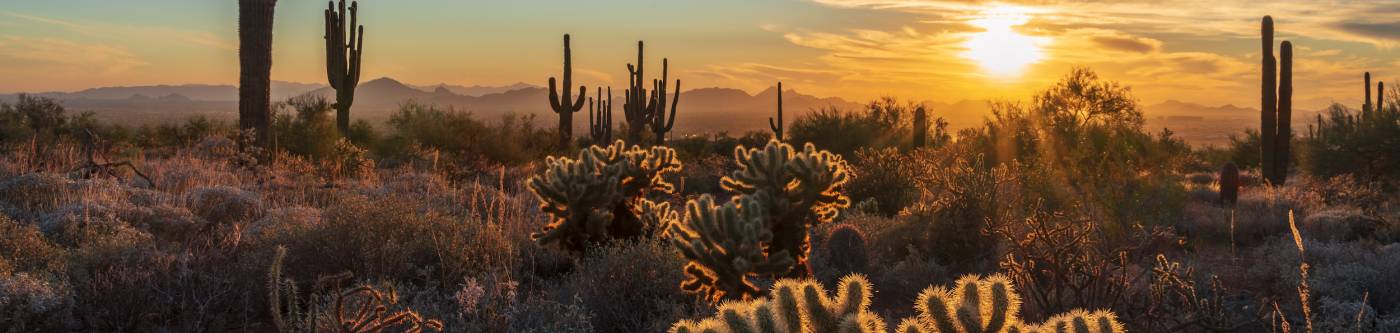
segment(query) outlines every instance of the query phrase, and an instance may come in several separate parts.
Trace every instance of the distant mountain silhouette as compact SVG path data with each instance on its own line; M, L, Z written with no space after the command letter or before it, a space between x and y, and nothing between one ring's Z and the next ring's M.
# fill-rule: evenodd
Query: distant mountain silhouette
M470 86L454 85L443 83L432 85L421 86L417 85L411 85L413 88L430 92L439 92L440 90L460 95L473 96L480 96L488 94L499 93L526 88L539 87L521 82L503 86L490 86L474 85Z
M225 101L238 101L237 87L232 85L182 84L180 85L161 85L106 87L94 88L73 92L46 92L33 94L63 100L87 99L92 100L124 100L138 95L151 96L164 96L177 95L182 96L190 100L210 102ZM277 101L312 91L327 86L323 84L314 84L278 81L273 81L271 87L272 98ZM0 99L8 99L14 95L0 95Z
M552 126L555 117L546 100L549 91L542 87L521 83L505 86L413 85L385 77L362 82L357 89L352 117L377 122L385 120L404 103L411 101L470 112L479 119L494 121L507 114L538 116L540 126ZM57 99L72 111L93 111L99 120L131 125L159 122L180 121L192 116L206 116L231 122L237 119L237 88L231 85L211 85L189 84L95 88L72 92L54 92L36 94ZM753 95L740 89L709 87L682 92L675 135L726 131L735 135L750 131L768 131L768 118L775 114L777 89L772 86ZM1222 143L1229 135L1257 126L1258 110L1251 108L1231 105L1211 106L1172 100L1143 106L1147 130L1154 132L1167 127L1193 143ZM981 125L992 109L987 100L961 100L953 103L925 102L934 115L945 118L953 130ZM789 89L784 92L785 119L790 123L802 115L830 106L845 110L859 110L864 104L833 97L815 97ZM272 86L274 102L305 94L319 95L333 100L335 91L324 85L274 81ZM624 123L622 89L614 90L614 126ZM1303 129L1317 110L1296 110L1294 124ZM586 133L587 114L577 114L575 118L575 133ZM12 101L16 95L0 95L0 101ZM590 86L589 97L597 96Z

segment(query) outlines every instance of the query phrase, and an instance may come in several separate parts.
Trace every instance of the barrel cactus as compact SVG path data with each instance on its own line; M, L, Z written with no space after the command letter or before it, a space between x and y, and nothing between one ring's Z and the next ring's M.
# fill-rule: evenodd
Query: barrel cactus
M643 235L649 228L644 221L661 219L675 214L669 213L669 205L656 204L646 199L653 194L668 194L674 192L674 186L663 179L663 175L680 171L682 167L673 150L663 147L642 148L635 146L628 147L620 140L607 147L593 146L582 149L576 158L550 157L546 159L546 171L529 179L528 187L540 201L540 209L551 217L549 224L530 236L541 244L556 244L565 249L579 251L586 249L589 245L603 242L613 238L632 238Z

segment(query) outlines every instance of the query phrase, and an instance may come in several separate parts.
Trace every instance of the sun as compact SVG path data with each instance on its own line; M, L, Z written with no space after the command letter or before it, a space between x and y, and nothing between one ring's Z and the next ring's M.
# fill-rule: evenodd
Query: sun
M1013 6L995 6L982 11L969 23L985 30L970 34L964 45L967 50L962 55L976 62L989 74L1006 77L1019 75L1028 65L1036 63L1042 59L1041 45L1043 42L1042 38L1027 36L1014 31L1013 27L1025 24L1029 19L1030 9Z

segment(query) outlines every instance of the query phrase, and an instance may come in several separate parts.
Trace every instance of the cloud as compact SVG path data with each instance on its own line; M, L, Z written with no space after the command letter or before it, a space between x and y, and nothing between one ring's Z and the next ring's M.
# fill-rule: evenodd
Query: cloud
M1094 42L1103 47L1112 50L1124 51L1140 53L1148 53L1157 51L1161 46L1161 41L1149 38L1118 36L1098 36L1093 38Z
M55 38L31 38L11 36L0 39L0 59L5 59L0 65L14 71L29 71L35 68L54 67L56 73L71 72L95 75L110 75L124 72L147 64L124 48L98 44L90 44Z
M1349 21L1343 21L1332 24L1336 29L1359 37L1372 39L1381 44L1390 45L1400 41L1400 21L1395 21L1380 23L1361 22Z

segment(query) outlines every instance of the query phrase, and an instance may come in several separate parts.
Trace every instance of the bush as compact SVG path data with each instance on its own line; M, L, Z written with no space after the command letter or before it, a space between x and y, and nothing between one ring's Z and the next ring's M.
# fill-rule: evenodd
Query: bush
M215 186L195 189L188 197L188 205L194 214L210 222L218 224L225 224L245 222L249 222L256 219L262 215L264 210L264 204L261 196L257 193L226 186Z
M841 110L830 107L800 116L789 125L789 142L796 144L811 143L842 156L849 156L862 148L878 149L887 148L896 148L905 149L912 145L913 122L915 111L926 106L911 103L907 104L901 103L892 97L884 97L869 102L864 109L856 111ZM933 134L935 142L942 140L945 133L937 130L946 127L946 122L940 117L933 120L938 126Z
M411 146L432 149L447 154L445 160L461 166L468 166L473 160L482 158L507 165L517 165L540 159L547 154L554 153L557 146L556 136L551 129L536 127L534 116L521 117L514 115L506 115L498 123L490 124L474 119L471 113L411 102L401 106L389 119L390 134L376 150L376 155L404 160L410 157L403 154L412 151Z
M856 151L852 162L853 178L845 186L854 202L865 202L873 199L878 211L885 216L893 216L913 202L918 195L918 188L913 180L916 167L914 159L893 148L874 149L862 148Z
M560 285L552 290L554 300L564 305L576 297L589 312L592 329L602 332L660 332L669 327L674 318L692 316L702 307L696 299L685 294L678 288L685 276L676 268L684 265L684 260L677 255L673 247L659 239L641 239L634 241L615 243L591 253L580 262L577 270L565 277Z
M1307 141L1303 146L1307 157L1303 167L1314 176L1325 178L1351 173L1361 180L1386 182L1393 191L1400 183L1400 138L1400 107L1393 103L1372 112L1356 112L1338 104L1331 106L1328 111L1316 118L1315 128L1309 131Z

